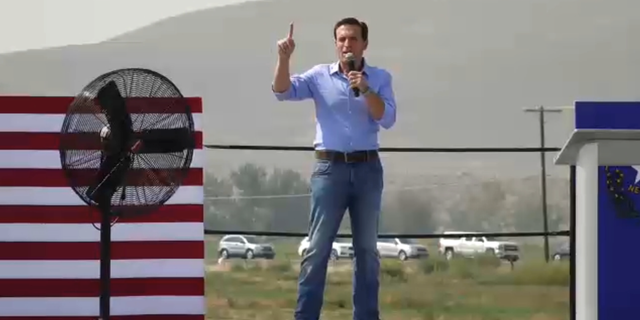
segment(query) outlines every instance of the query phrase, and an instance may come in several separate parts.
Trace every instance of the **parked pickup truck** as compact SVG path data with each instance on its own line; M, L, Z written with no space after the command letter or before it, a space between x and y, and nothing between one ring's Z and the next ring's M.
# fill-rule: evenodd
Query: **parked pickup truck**
M447 260L451 259L454 255L466 257L473 257L479 254L486 253L493 254L502 259L512 262L519 261L519 247L517 243L497 240L490 237L478 236L476 237L444 238L439 239L439 253L445 255ZM443 234L472 234L475 232L468 232L450 231Z

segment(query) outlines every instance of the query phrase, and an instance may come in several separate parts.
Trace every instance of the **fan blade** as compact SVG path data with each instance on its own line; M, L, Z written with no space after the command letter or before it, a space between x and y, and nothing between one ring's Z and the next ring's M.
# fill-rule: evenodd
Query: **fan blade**
M136 134L136 138L140 139L142 143L140 148L136 153L163 153L180 152L186 149L191 149L195 148L195 140L192 132L187 128L175 128L171 129L150 129Z
M92 185L86 190L85 194L93 201L103 208L109 207L111 203L111 199L118 188L124 181L125 176L131 165L132 161L131 157L127 155L123 157L119 155L107 155L103 157L100 166L96 179Z
M128 153L127 145L133 133L131 118L126 109L126 102L120 93L115 81L108 81L98 92L96 97L101 108L105 114L110 128L110 136L104 148L100 166L96 181L87 189L86 194L92 201L105 210L109 209L111 205L111 199L118 188L123 182L132 160Z
M132 121L126 107L126 102L120 93L120 92L115 81L109 81L97 92L97 99L107 118L111 133L110 140L111 140L109 153L115 153L122 152L130 138L132 133Z

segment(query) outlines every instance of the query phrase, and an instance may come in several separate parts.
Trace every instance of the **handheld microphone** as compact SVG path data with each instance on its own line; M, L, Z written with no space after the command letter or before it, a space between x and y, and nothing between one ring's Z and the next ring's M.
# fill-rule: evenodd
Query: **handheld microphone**
M346 57L348 65L348 71L351 71L356 70L355 63L355 56L353 55L354 54L350 52L348 53L347 53L345 57ZM359 88L355 87L352 88L352 89L354 93L355 97L359 97L360 93L360 92Z

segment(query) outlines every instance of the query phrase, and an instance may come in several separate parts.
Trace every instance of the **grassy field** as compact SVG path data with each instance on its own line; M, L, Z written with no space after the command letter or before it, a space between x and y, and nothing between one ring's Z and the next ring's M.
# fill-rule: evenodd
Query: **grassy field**
M535 259L523 259L514 269L492 257L483 257L471 260L465 259L445 261L436 256L424 260L403 262L387 259L382 260L380 297L381 319L386 320L569 320L569 267L567 263L544 263L542 257ZM208 318L213 319L250 320L292 319L296 296L296 284L299 261L291 247L274 261L254 261L230 260L221 265L210 265L207 275ZM350 261L339 261L330 265L322 320L351 319L351 279L352 273Z

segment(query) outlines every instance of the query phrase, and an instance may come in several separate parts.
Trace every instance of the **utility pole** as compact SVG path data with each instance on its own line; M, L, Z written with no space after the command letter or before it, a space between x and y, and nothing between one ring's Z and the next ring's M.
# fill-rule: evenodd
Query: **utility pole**
M543 229L546 234L549 232L548 223L547 189L546 157L546 152L542 150L540 152L541 178L541 196L543 220ZM525 108L524 112L537 112L539 115L540 148L545 149L545 112L562 113L564 108L546 108L542 106L535 108ZM549 236L545 234L544 239L544 247L545 261L549 262L550 257L549 244Z

